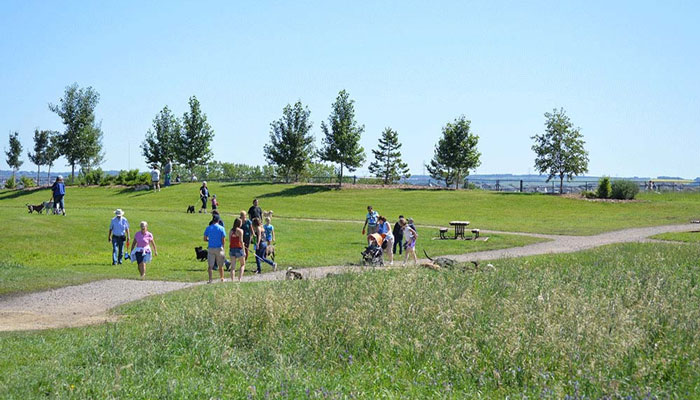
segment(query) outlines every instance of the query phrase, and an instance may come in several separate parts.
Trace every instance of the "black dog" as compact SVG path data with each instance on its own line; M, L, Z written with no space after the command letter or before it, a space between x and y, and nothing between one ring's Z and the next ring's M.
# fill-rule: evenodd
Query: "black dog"
M189 205L187 209L186 213L195 213L195 209L194 205Z
M43 204L35 205L26 204L27 208L28 206L28 211L30 214L35 211L39 214L41 214L42 210L43 210L44 206Z
M202 261L206 261L208 258L208 251L204 249L200 246L196 247L195 248L196 256L197 260Z

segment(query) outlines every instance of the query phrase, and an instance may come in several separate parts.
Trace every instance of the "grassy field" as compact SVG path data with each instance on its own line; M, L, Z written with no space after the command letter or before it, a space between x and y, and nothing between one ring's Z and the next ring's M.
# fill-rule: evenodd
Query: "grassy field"
M126 314L120 322L100 326L32 333L0 334L0 398L246 398L506 398L695 398L700 397L700 274L697 245L630 244L611 246L581 253L498 261L495 269L472 273L412 269L339 276L315 281L276 282L246 285L224 284L199 287L124 306L118 312Z
M688 232L670 233L661 234L653 236L654 239L677 241L689 243L700 243L700 231L696 231L692 232Z

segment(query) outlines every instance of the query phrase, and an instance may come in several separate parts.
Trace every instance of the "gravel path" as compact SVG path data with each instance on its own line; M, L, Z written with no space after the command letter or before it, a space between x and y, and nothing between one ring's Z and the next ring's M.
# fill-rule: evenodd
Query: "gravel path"
M116 279L110 279L74 286L16 296L0 299L0 331L30 330L78 326L108 321L116 318L106 313L113 307L149 296L202 284L202 282L194 283ZM662 233L691 231L697 228L697 224L684 224L639 228L632 228L590 236L566 236L490 231L482 230L482 236L491 233L518 234L550 239L550 241L519 247L457 255L449 257L462 262L488 260L546 254L575 252L615 243L642 242L656 242L648 237ZM364 271L367 267L353 266L327 266L299 270L306 279L324 278L329 274ZM286 271L282 271L244 277L243 282L284 280Z

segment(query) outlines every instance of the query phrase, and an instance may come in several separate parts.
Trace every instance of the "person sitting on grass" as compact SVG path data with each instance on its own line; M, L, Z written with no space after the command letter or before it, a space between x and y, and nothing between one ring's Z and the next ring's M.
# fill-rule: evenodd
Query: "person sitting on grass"
M237 260L240 264L239 282L241 281L245 270L245 253L243 249L243 240L244 234L242 228L241 230L242 223L240 218L236 218L234 221L233 227L230 232L230 241L229 252L231 267L231 278L233 282L236 266L236 262Z
M224 227L219 224L219 217L216 213L210 224L204 231L204 241L208 241L208 274L209 278L208 283L212 283L212 270L215 265L224 266L225 264L225 257L224 248L226 233ZM220 279L223 283L224 280L224 268L219 268Z
M140 221L140 231L135 234L130 252L132 261L137 263L141 279L144 279L146 274L146 264L151 261L152 255L157 256L157 250L153 235L148 230L148 223L145 221Z
M263 226L265 238L265 240L268 246L274 242L275 240L276 242L274 227L271 223L271 218L266 216L265 221L265 225Z
M259 218L254 218L252 223L253 225L253 233L256 239L256 245L255 249L256 263L257 267L256 274L262 274L260 261L267 263L273 267L273 271L277 271L277 264L274 262L266 258L267 245L263 237L263 229Z
M402 218L399 222L403 229L403 233L405 241L404 246L406 250L406 255L404 261L402 265L405 266L408 260L409 256L413 257L414 263L417 263L417 259L415 251L415 246L418 235L416 231L408 224L406 220Z

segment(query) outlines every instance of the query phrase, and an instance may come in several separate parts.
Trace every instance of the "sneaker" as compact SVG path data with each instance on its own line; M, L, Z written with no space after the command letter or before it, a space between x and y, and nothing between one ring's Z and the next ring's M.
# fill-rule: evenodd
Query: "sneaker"
M116 265L116 263L114 262L112 262L112 265Z

